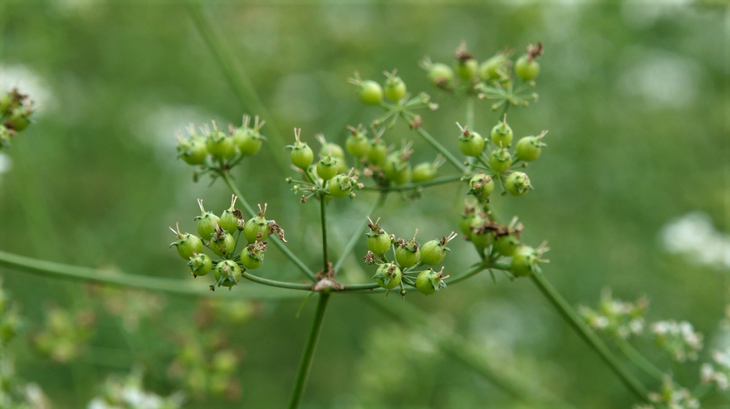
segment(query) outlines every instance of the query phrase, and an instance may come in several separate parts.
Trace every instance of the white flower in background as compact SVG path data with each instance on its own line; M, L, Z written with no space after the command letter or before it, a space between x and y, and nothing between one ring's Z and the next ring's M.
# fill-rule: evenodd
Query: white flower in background
M666 378L663 383L662 390L657 393L649 393L649 399L653 404L634 405L633 409L696 409L700 408L700 403L698 399L692 396L688 390L677 386L670 378Z
M730 236L717 231L714 227L710 216L702 212L692 212L665 225L660 234L660 239L663 246L667 251L673 254L681 254L686 256L693 262L722 269L730 269Z
M182 393L176 393L166 398L160 396L142 389L142 372L136 369L123 381L111 378L105 382L103 396L95 398L88 404L87 409L177 409L181 407L184 400Z
M697 360L697 354L703 347L702 341L703 337L701 333L695 332L693 326L687 321L678 322L671 320L669 321L661 321L654 323L651 327L651 331L656 338L657 344L663 349L670 354L671 358L679 362L683 362L687 360Z
M147 104L140 104L127 113L129 120L131 134L137 137L139 142L153 149L156 160L162 165L162 169L175 169L174 165L178 163L176 147L178 142L175 135L183 132L185 128L192 123L196 129L206 123L210 125L211 120L215 120L221 128L227 129L227 123L193 106L183 106L167 105L151 106Z
M0 64L0 93L5 93L16 87L22 94L28 94L34 102L37 108L34 115L36 117L43 114L52 103L52 94L44 79L33 71L22 65L6 65Z
M637 335L643 332L644 326L644 316L649 302L644 298L640 298L634 303L613 299L611 293L611 289L604 289L601 294L601 299L598 308L595 310L585 306L579 306L578 311L581 316L590 327L596 330L622 339L626 339L633 335Z
M3 153L0 153L0 175L9 171L12 167L12 163L11 158L7 155Z
M706 384L710 384L714 383L720 391L727 391L730 387L730 347L728 347L723 351L713 351L712 357L714 364L706 363L703 364L700 369L700 378L702 383Z
M629 68L621 75L619 82L620 90L629 97L641 98L645 107L653 109L681 109L692 106L698 95L699 85L704 75L703 67L694 60L678 54L648 49L636 50L638 54L631 54L626 57L630 60Z

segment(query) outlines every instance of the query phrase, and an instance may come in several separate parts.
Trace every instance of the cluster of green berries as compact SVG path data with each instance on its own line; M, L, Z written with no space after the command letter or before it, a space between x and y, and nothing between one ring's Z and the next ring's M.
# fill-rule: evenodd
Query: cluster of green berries
M364 188L358 181L360 173L358 169L348 167L344 149L357 160L370 153L370 142L361 127L355 128L350 127L352 134L347 140L345 149L338 144L329 142L321 134L316 137L321 144L318 161L314 164L314 153L307 143L300 140L300 129L295 129L295 143L286 147L290 152L290 159L293 165L302 176L304 180L297 180L288 177L286 182L295 183L292 191L302 194L301 201L303 203L313 196L329 198L355 197L355 191Z
M523 228L522 224L517 222L516 216L508 225L501 225L494 220L489 211L485 211L481 203L477 203L477 206L467 203L460 221L460 229L481 255L495 261L503 257L511 257L510 268L515 277L524 277L540 271L539 263L549 262L540 257L550 249L544 243L536 249L520 242Z
M519 57L513 65L510 57L511 51L500 52L480 64L472 53L468 51L464 43L454 52L454 59L451 66L444 63L435 63L426 57L420 64L427 72L428 79L436 87L449 91L463 88L469 90L478 89L477 84L481 82L487 84L499 84L503 88L508 88L512 81L512 67L515 73L523 82L529 82L535 79L539 73L539 64L536 60L543 52L542 42L535 45L529 45L525 54Z
M83 353L87 343L91 337L96 318L92 311L80 311L74 315L61 308L53 308L46 314L45 327L31 338L37 351L46 356L50 356L55 362L68 362L78 357Z
M260 132L261 127L266 123L256 116L253 126L251 126L251 117L244 114L242 126L237 128L230 125L227 133L219 129L216 123L212 121L212 129L206 124L200 128L200 133L198 133L192 123L187 129L190 136L186 137L179 135L177 149L179 157L188 164L194 166L200 165L209 168L218 167L225 164L230 168L244 157L258 153L265 138Z
M548 146L542 141L548 132L546 130L535 136L527 136L520 138L512 152L508 149L512 146L513 134L512 128L508 125L505 113L503 120L498 122L492 129L488 137L483 137L478 133L470 130L456 122L460 130L459 139L459 149L465 156L474 158L479 162L473 165L480 170L467 178L470 187L469 194L475 196L480 202L487 202L495 187L495 179L503 188L503 195L508 193L514 196L521 196L533 189L529 177L525 172L513 170L517 167L526 167L528 163L540 158L543 147Z
M210 393L217 396L236 397L240 392L237 380L234 375L241 359L238 353L227 345L225 337L221 333L208 331L205 336L188 336L181 339L183 345L178 351L175 359L170 366L168 373L182 383L182 388L193 396L200 398Z
M31 122L31 117L35 109L33 102L28 95L22 94L15 88L4 94L0 95L0 150L9 147L11 138L27 128Z
M450 250L446 245L457 236L455 232L438 239L431 240L422 245L416 241L417 229L411 239L396 238L395 235L389 235L379 224L379 219L374 222L368 218L370 231L366 234L368 251L364 259L369 264L375 263L378 267L373 278L380 287L391 290L399 286L402 296L406 293L404 284L414 287L423 294L430 295L447 286L443 279L449 278L443 274L443 265L438 272L431 268L419 270L420 266L433 266L441 264ZM386 253L393 252L393 260L389 260Z
M256 269L263 264L267 244L266 240L270 234L276 234L284 242L284 230L273 220L267 220L265 216L267 207L259 205L259 213L248 220L244 220L242 212L235 208L236 196L231 199L231 206L222 212L220 217L204 209L202 199L197 199L201 214L194 219L197 223L198 235L180 232L178 224L177 229L171 229L178 239L169 246L176 246L179 255L188 262L193 277L204 276L213 271L215 279L215 284L210 286L211 290L221 286L230 288L236 285L246 269ZM236 254L237 240L233 237L233 233L238 233L238 239L242 233L248 243L240 253ZM202 251L205 246L220 259L214 260Z

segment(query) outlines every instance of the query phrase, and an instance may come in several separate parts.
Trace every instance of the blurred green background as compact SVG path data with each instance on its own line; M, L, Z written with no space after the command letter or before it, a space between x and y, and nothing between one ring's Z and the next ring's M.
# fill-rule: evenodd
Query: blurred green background
M505 219L517 214L526 226L524 240L534 245L548 239L551 249L545 273L571 304L595 305L604 286L612 288L615 297L632 300L644 294L651 300L648 320L689 320L706 338L701 360L729 342L730 334L717 325L724 316L730 265L730 128L730 15L727 8L680 3L595 1L578 4L520 2L516 4L399 4L359 1L355 4L290 2L274 5L215 2L207 7L269 112L264 134L274 127L290 141L292 128L301 126L304 140L317 147L313 134L323 131L329 140L344 143L347 125L371 122L381 111L361 105L347 79L356 69L364 78L383 79L381 71L396 68L412 92L427 91L441 108L424 114L424 128L455 151L458 133L453 122L465 120L465 104L429 86L417 62L425 56L450 64L453 51L463 39L480 62L507 46L521 54L528 43L545 43L537 89L541 99L528 108L510 110L510 123L518 137L549 129L543 156L528 169L536 190L525 197L496 197L495 206ZM182 5L166 2L59 0L1 2L0 87L20 86L41 104L34 124L0 155L0 250L60 262L191 281L185 263L167 246L173 237L166 227L179 220L184 230L193 230L199 197L216 213L227 207L231 196L223 183L192 182L190 168L175 158L175 134L190 122L240 123L243 107ZM189 387L177 374L176 359L194 340L234 351L238 365L221 394L207 393L191 397L185 408L283 407L287 401L314 308L312 302L296 317L303 298L229 304L223 291L214 294L220 305L156 294L115 292L0 268L6 290L21 307L25 330L7 349L15 356L18 377L38 384L57 408L85 408L108 374L126 374L135 364L145 369L145 388L164 395ZM332 300L304 401L307 408L414 408L509 407L510 399L438 351L431 343L363 303L357 295L341 295ZM501 371L547 389L579 408L629 408L636 399L566 325L528 279L494 284L486 273L427 299L414 292L405 299L460 333ZM235 171L237 182L251 203L268 202L270 216L286 229L290 247L315 269L321 260L317 203L300 204L272 159L277 154L266 147ZM391 195L379 214L387 231L407 238L417 226L422 241L456 230L465 190L453 185L428 189L417 203ZM62 364L38 353L33 342L54 307L70 312L93 311L97 319L80 355ZM329 221L334 240L345 241L376 196L364 191L354 200L332 202ZM404 138L414 141L414 163L433 159L435 152L401 122L385 138L396 145ZM298 272L273 248L259 274L277 279L301 281ZM445 263L452 275L478 260L468 244L459 238ZM477 102L476 130L485 133L498 119L488 102ZM636 347L666 369L668 361L646 337ZM364 282L370 279L354 268L343 271L343 281ZM689 364L684 375L691 385L697 380L699 364ZM351 262L372 270L360 261L366 249L362 240ZM665 228L688 214L694 214L681 230ZM404 301L392 294L386 301L396 306Z

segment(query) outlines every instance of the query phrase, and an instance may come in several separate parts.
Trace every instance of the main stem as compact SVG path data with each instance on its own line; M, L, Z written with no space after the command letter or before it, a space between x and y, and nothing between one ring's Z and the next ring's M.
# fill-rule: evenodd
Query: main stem
M326 199L325 195L321 195L320 198L321 207L320 205L321 227L322 232L323 258L323 274L327 274L329 271L328 265L329 261L328 252L327 237L326 214Z
M621 364L612 354L605 344L587 325L578 315L569 304L557 291L541 273L536 273L531 276L533 281L542 292L571 326L599 355L604 361L623 382L628 387L641 399L648 402L648 391L638 378L621 365Z
M327 305L330 297L330 293L320 293L316 311L307 342L300 362L294 387L290 399L288 409L294 409L298 408L301 402L311 367L314 354L322 328Z

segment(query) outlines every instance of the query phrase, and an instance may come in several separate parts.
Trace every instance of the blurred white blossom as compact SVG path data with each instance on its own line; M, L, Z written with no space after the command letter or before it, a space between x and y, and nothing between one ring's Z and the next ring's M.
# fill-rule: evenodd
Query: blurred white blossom
M712 266L717 268L726 269L730 268L730 236L717 231L714 227L710 216L702 212L692 212L667 224L661 231L660 238L665 249L672 254L681 254L686 256L695 263Z
M633 335L637 335L643 332L645 324L644 316L648 305L648 300L642 297L633 303L614 299L612 297L610 289L603 289L598 308L595 310L585 306L578 306L578 312L589 326L594 329L622 339L626 339Z
M118 380L113 378L109 378L104 385L102 396L94 398L88 405L86 409L177 409L181 407L184 401L184 396L180 393L176 393L168 397L162 397L151 392L144 391L142 388L142 375L141 371L135 370L124 380Z
M649 399L653 404L634 405L634 409L696 409L700 408L700 402L697 398L693 397L687 389L679 387L670 379L666 378L663 383L662 391L655 393L649 393Z
M34 116L42 115L52 103L52 94L44 79L39 75L23 65L6 65L0 64L0 93L5 93L16 87L22 94L29 95L37 108L35 112Z
M651 331L656 338L657 344L663 349L671 355L672 359L680 362L697 359L697 354L703 347L703 337L701 333L695 332L693 326L687 321L678 322L670 320L668 321L660 321L652 324Z

